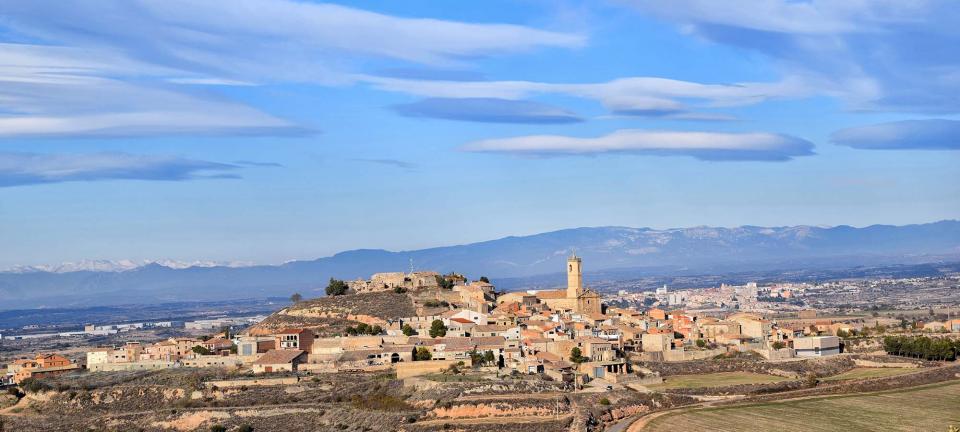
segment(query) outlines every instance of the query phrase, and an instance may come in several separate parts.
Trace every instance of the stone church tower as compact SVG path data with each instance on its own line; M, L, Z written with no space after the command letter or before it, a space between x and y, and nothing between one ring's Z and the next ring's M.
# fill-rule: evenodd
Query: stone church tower
M580 257L578 257L573 253L569 259L568 257L568 268L567 273L568 279L567 292L566 297L569 299L574 299L579 297L583 292L582 269L582 262Z
M577 313L589 315L601 313L602 308L600 295L592 290L585 289L583 285L582 268L582 259L574 254L567 261L568 266L567 270L568 280L568 284L566 294L566 299L572 303L572 310Z

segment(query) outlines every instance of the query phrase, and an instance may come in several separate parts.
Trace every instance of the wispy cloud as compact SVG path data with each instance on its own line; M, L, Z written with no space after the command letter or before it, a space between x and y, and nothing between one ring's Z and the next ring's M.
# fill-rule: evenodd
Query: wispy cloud
M831 140L836 144L860 149L879 150L909 150L913 149L936 150L960 150L960 120L934 119L912 120L891 122L848 128L834 132L831 136Z
M663 156L689 156L703 160L721 161L730 160L784 161L795 157L813 155L813 144L806 140L786 135L763 133L739 133L627 130L620 130L604 136L586 138L549 135L538 135L476 141L461 147L466 151L548 156L553 155L593 155L607 153L630 153Z
M234 164L239 165L255 167L283 167L284 165L278 163L272 162L264 162L243 160L233 161Z
M387 166L409 170L414 170L418 168L418 164L410 162L394 159L372 159L358 158L353 160L358 162L362 162Z
M0 187L9 187L40 184L83 181L123 180L178 181L198 179L235 179L240 177L236 172L240 167L236 165L205 161L172 156L137 155L117 152L81 154L48 154L13 152L0 152Z
M960 112L960 99L955 97L960 81L960 23L954 2L933 0L905 1L890 0L872 1L830 1L738 0L721 2L705 0L656 1L652 0L624 0L639 10L677 23L684 31L715 42L760 52L777 60L785 73L803 77L821 93L842 98L854 109L914 112Z
M528 81L467 81L421 80L364 75L358 75L357 79L364 81L378 89L443 100L458 99L489 99L520 100L543 94L556 94L576 97L598 101L614 114L653 117L672 117L694 119L701 116L710 116L710 113L695 112L698 109L751 105L774 99L782 99L811 96L812 91L805 81L799 78L789 78L773 83L754 82L725 84L708 84L652 77L633 77L595 83L548 83ZM501 108L507 110L511 107L503 103Z
M270 115L251 107L216 96L177 86L158 83L127 82L136 72L162 74L167 69L142 64L110 54L92 54L84 56L82 50L35 45L0 44L0 137L130 136L191 134L280 135L311 133L309 129Z
M0 137L43 136L125 136L175 134L303 134L313 130L213 93L216 87L276 83L305 83L323 85L341 85L355 82L354 72L369 63L383 60L435 67L448 67L469 64L467 59L528 51L540 47L577 48L585 43L584 36L503 24L477 24L444 20L396 17L342 6L283 0L215 0L200 2L180 0L113 0L65 3L51 0L30 1L0 0L0 31L36 44L8 43L0 45Z
M411 117L427 117L452 120L499 123L525 123L542 124L573 123L583 121L575 113L561 108L536 102L493 98L429 98L414 103L397 105L392 107L399 114Z

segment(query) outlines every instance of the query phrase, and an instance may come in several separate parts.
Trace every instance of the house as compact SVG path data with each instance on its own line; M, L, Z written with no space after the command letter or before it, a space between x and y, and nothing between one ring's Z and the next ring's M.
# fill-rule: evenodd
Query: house
M264 354L259 358L253 362L252 366L254 373L268 373L286 371L296 371L301 363L306 362L307 354L305 351L294 349L281 349L279 350L271 350Z
M199 340L191 338L171 338L169 339L149 346L144 349L141 359L147 360L178 361L184 358L193 357L194 353L192 350L201 343Z
M797 338L793 340L793 346L797 357L819 357L840 354L840 338L835 336L814 336L810 337Z
M658 352L669 351L674 337L672 330L665 330L652 329L641 336L641 347L644 352Z
M960 332L960 319L955 319L947 322L947 326L949 331L954 332Z
M200 345L207 349L211 354L222 355L226 355L230 354L231 349L234 345L231 340L220 337L216 337L202 342Z
M254 357L267 352L272 349L276 349L276 341L274 337L256 336L242 336L237 339L237 354L245 359Z
M313 332L308 329L286 329L279 332L274 335L276 342L276 349L281 350L299 350L307 352L311 351L314 338Z
M17 360L7 369L13 372L13 381L18 384L29 378L37 378L47 376L57 375L78 370L79 366L73 363L67 358L57 354L39 354L33 359Z
M646 312L649 317L656 320L662 321L666 320L666 313L664 310L657 308L652 308Z

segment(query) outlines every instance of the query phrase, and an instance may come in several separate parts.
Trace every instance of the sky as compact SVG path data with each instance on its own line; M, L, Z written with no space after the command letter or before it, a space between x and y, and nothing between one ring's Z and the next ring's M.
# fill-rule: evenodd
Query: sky
M104 0L100 1L0 0L0 268L93 259L238 261L264 263L316 258L355 248L411 249L472 242L581 226L655 227L912 224L960 218L960 11L949 1L618 0L614 1L363 1L330 3L284 0Z

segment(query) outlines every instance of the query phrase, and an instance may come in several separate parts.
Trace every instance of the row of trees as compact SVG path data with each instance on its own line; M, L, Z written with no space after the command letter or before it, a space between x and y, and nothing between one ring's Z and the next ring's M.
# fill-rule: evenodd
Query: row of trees
M356 327L349 326L344 330L347 334L352 336L361 335L379 335L384 332L380 325L375 325L371 326L367 324L363 323L359 323Z
M490 350L485 351L481 353L474 349L470 354L473 366L478 367L482 365L491 366L496 364L497 360L495 354Z
M960 354L960 341L953 340L946 338L932 338L925 336L907 337L909 336L886 336L883 341L885 351L889 354L931 360L951 361L957 359Z

